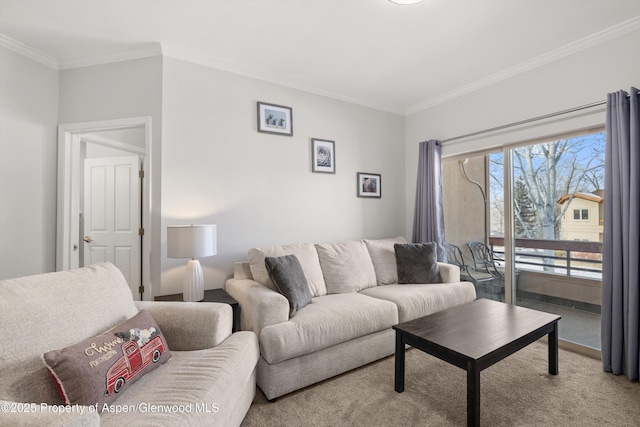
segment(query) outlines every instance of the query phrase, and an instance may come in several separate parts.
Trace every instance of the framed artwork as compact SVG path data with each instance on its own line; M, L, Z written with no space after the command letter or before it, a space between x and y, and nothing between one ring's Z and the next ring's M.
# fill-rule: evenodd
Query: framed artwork
M258 132L284 135L289 136L293 136L292 114L292 108L284 106L269 104L261 102L257 102L257 128Z
M312 148L312 172L321 173L336 173L335 164L335 142L333 141L311 138Z
M357 193L358 197L381 198L381 174L376 174L357 172Z

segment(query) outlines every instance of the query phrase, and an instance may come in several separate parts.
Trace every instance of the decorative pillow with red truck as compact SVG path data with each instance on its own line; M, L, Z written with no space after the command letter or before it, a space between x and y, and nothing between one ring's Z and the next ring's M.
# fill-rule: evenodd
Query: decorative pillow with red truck
M80 404L95 407L100 413L104 406L111 403L133 383L171 358L166 341L155 321L147 311L143 310L136 315L99 335L66 348L49 351L43 355L43 359L53 378L64 403L68 405Z

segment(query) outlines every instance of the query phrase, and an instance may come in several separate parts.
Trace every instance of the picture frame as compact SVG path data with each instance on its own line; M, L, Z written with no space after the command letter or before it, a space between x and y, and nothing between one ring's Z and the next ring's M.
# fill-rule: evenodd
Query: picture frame
M357 196L365 198L381 198L381 175L371 173L357 172Z
M292 109L293 108L284 106L262 102L257 102L257 131L263 133L278 134L288 136L293 136Z
M312 172L317 173L327 173L336 174L335 141L321 139L311 138L312 150Z

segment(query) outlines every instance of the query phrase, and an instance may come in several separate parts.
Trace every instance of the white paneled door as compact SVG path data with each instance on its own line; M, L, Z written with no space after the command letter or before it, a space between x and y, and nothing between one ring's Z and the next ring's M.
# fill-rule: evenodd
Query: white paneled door
M135 299L140 299L141 261L141 209L140 160L138 156L108 158L91 158L85 160L84 173L83 234L83 258L85 266L98 262L111 262L121 270L129 285Z

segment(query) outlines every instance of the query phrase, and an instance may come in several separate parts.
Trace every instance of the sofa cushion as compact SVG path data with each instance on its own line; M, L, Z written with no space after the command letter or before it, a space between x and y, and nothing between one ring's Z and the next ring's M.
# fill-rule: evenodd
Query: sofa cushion
M266 257L265 260L267 270L270 278L280 293L286 297L289 302L289 317L292 317L298 310L311 303L312 297L300 263L295 255L287 255L279 257Z
M398 322L398 311L395 305L391 302L356 293L344 293L314 298L312 303L301 310L288 321L263 328L260 335L260 344L262 357L271 365L289 359L314 352L362 336L390 328Z
M233 334L216 347L195 351L172 351L172 360L138 381L113 403L115 408L135 408L139 410L129 412L103 411L101 415L101 425L106 426L144 425L149 426L199 426L216 427L239 426L255 394L255 369L259 355L257 341L254 332L241 331Z
M301 265L308 283L312 297L326 295L327 291L317 252L313 244L292 244L290 245L270 246L257 248L253 248L248 251L248 258L253 280L266 286L273 290L276 290L275 286L269 277L265 264L265 256L275 257L287 255L296 255Z
M316 244L316 247L326 285L327 293L332 294L339 293L356 292L365 288L377 285L375 270L370 255L363 241L346 241L342 242L325 244Z
M49 351L43 355L43 360L50 371L66 405L95 405L99 413L105 404L111 403L132 384L171 358L171 354L162 333L149 313L142 309L138 314L95 337L89 338L66 348Z
M404 237L391 238L374 240L365 239L364 242L368 250L374 266L378 285L391 284L399 283L398 282L396 256L394 246L395 243L403 244L408 242Z
M52 349L70 346L85 338L92 337L133 316L138 312L133 300L131 291L122 273L113 264L96 264L89 267L74 270L49 273L0 281L0 312L3 316L0 324L0 395L3 399L24 402L45 402L58 405L62 402L46 368L41 359L43 354ZM16 331L29 331L20 335L20 339L16 339Z
M437 256L436 245L433 241L428 243L394 244L398 271L398 283L403 284L440 283L442 282L439 272L439 268L437 262Z
M392 302L397 306L399 322L404 322L434 313L445 309L473 301L476 297L475 288L471 282L458 282L456 283L421 284L395 284L365 289L360 292L361 294Z

